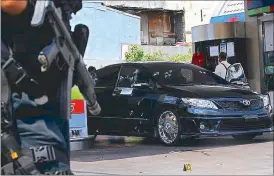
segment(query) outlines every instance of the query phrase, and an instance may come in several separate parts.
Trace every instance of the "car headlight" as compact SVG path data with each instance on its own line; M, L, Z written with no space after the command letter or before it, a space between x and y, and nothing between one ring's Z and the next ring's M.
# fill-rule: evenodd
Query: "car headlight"
M212 101L208 100L201 99L187 98L182 98L182 101L187 104L187 105L196 107L200 108L213 109L218 109L218 108Z
M263 99L264 105L265 107L269 105L270 105L270 99L268 95L263 95L259 96Z
M271 113L273 108L272 108L269 95L262 95L260 96L263 100L265 109Z

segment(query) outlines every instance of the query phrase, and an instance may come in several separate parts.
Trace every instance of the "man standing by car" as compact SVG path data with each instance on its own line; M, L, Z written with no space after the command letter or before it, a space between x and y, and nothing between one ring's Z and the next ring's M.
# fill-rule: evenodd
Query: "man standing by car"
M215 71L214 73L219 76L223 78L224 79L225 79L227 71L227 70L231 64L230 65L227 61L227 54L223 52L222 51L219 55L219 64L216 66Z
M96 68L94 66L90 66L88 69L88 70L90 74L93 78L96 78Z

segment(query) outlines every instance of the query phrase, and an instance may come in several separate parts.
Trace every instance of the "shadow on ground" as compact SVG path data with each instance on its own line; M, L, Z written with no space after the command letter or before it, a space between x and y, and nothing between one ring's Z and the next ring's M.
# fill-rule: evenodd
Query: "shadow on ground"
M183 140L180 145L171 147L165 146L154 140L147 138L136 138L138 140L134 140L135 138L130 138L133 140L131 141L124 143L123 137L116 137L116 140L111 141L103 143L101 141L94 144L89 150L79 151L75 151L71 152L71 161L89 162L93 162L107 160L113 160L137 157L165 154L173 152L179 152L201 150L215 148L232 146L241 145L245 145L257 143L261 143L273 141L273 133L269 133L262 136L257 136L254 140L245 142L235 140L231 137L206 138L197 139L191 140Z

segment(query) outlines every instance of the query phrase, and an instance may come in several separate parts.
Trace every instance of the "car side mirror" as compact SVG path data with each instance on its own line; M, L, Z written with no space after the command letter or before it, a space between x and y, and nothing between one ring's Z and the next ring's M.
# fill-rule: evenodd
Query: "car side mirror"
M233 84L244 87L250 89L249 85L247 85L249 84L245 82L240 79L232 79L231 78L230 83Z

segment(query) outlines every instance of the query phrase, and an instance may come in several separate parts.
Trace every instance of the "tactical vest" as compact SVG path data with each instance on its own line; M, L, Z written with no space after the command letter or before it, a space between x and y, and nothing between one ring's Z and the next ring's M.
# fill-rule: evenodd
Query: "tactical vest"
M22 14L23 19L15 19L9 18L2 15L2 37L12 49L14 52L14 56L2 61L1 57L1 69L5 74L10 87L14 92L25 92L30 96L39 98L40 96L47 95L54 98L56 102L60 98L59 105L62 105L62 98L65 102L66 98L61 94L69 88L62 85L66 85L64 77L66 77L67 69L61 61L57 58L51 68L46 73L41 73L39 69L41 68L36 58L41 50L45 47L49 45L51 41L54 37L50 31L49 25L46 24L39 28L34 28L28 25L33 13L33 4L29 4L29 9ZM13 124L12 114L6 118L0 125L4 127L1 132L1 151L6 161L1 170L2 175L25 175L40 174L35 167L35 163L40 163L52 161L56 161L70 165L69 164L69 147L67 153L57 150L52 146L41 146L32 148L28 150L22 150L16 141L15 137L12 133L12 129L10 128ZM64 5L62 9L66 18L63 18L65 22L68 22L70 13L74 9L69 9L66 7L72 7L70 3L63 3L63 0L60 6ZM65 175L72 174L70 170L63 170L53 173L45 173L48 174ZM61 106L60 106L60 112L67 110ZM21 22L23 22L23 28L20 29ZM68 117L60 115L66 119ZM69 143L69 138L67 138L67 143ZM80 0L76 2L82 3ZM19 24L19 28L15 27ZM51 85L49 88L49 80Z
M31 86L35 86L37 83L30 78L25 71L11 56L11 52L1 39L1 162L1 175L34 175L41 174L36 168L35 164L40 163L54 161L58 161L64 163L68 163L69 160L64 152L54 148L53 146L42 146L34 147L30 149L21 149L18 141L15 124L15 120L12 113L11 87L18 87L21 89L26 89ZM61 170L54 173L45 173L51 175L67 175L72 174L70 170Z
M40 51L50 43L54 36L50 31L50 25L40 28L34 28L29 25L33 12L33 8L30 4L27 10L19 17L9 17L2 12L2 17L1 26L2 30L1 39L1 115L1 160L1 175L42 175L36 168L36 163L40 163L56 161L69 165L69 155L64 151L60 151L52 146L40 146L29 149L21 149L15 131L15 120L12 115L11 92L24 92L34 98L39 98L44 95L48 95L54 101L58 101L58 92L63 92L59 89L60 85L60 81L66 75L59 71L66 68L62 67L62 63L56 63L46 74L41 74L40 65L37 60L37 57ZM45 173L43 174L56 175L73 175L70 170L61 170L54 173ZM12 47L12 50L15 51L13 56L11 51L7 46ZM48 85L50 80L51 87Z

